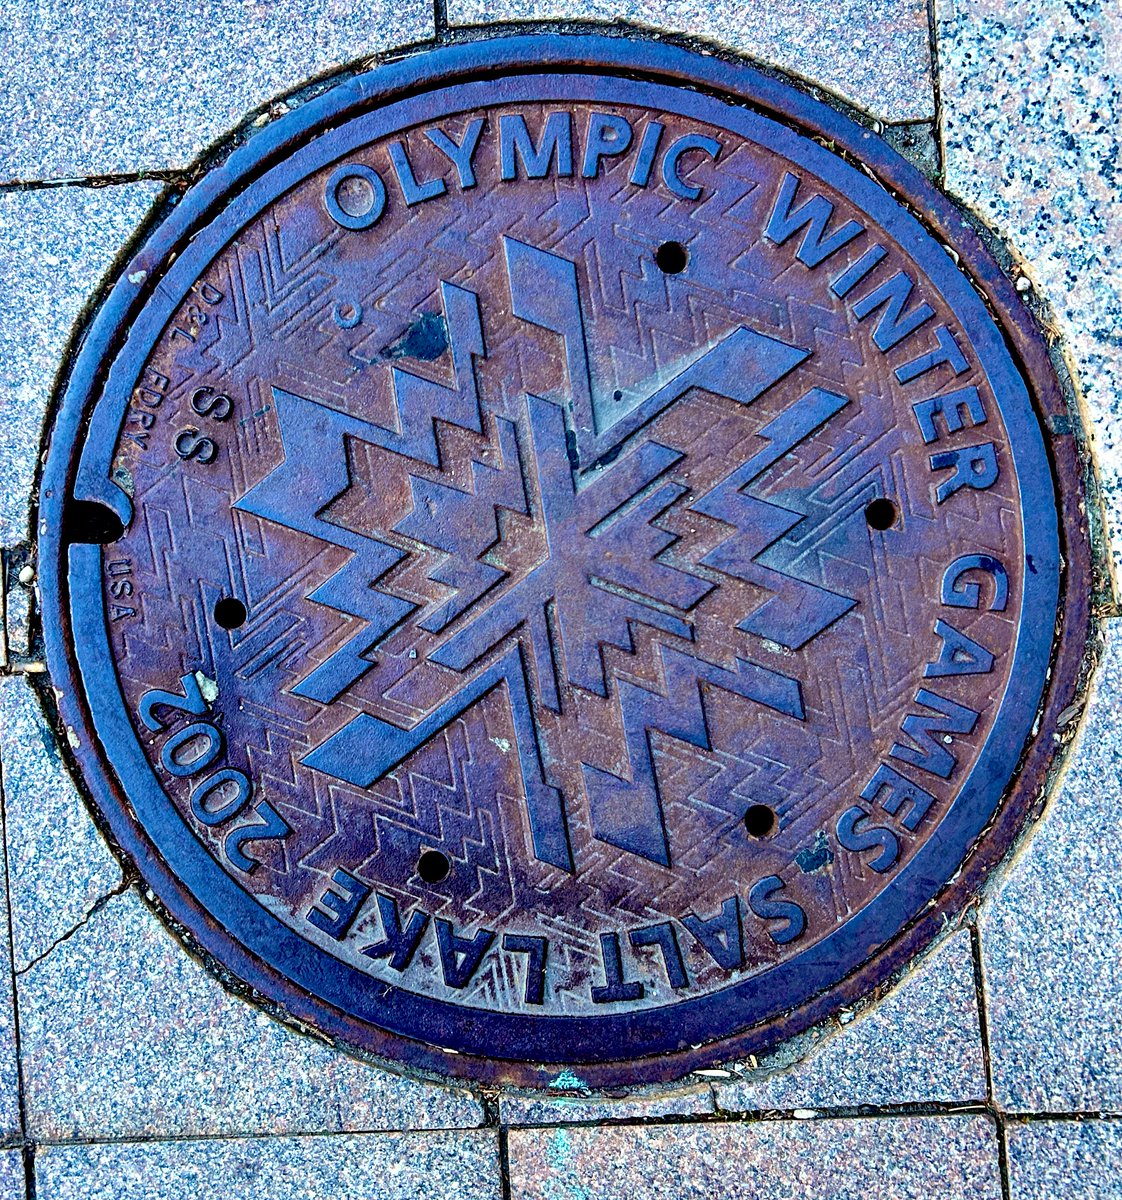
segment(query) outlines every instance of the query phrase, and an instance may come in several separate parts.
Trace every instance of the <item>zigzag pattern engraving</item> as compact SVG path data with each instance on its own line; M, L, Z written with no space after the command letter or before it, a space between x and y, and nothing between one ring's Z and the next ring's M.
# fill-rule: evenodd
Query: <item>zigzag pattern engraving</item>
M473 293L446 283L442 289L456 384L450 388L391 367L399 428L385 429L279 389L272 390L285 454L284 462L237 502L234 507L354 551L351 560L309 596L312 601L363 619L363 629L295 687L295 693L328 704L353 684L371 665L366 656L377 642L414 610L414 604L373 589L369 586L404 557L404 553L384 542L351 531L319 515L349 486L350 475L344 448L346 438L355 438L435 464L440 462L434 427L437 418L480 431L480 409L471 356L484 353L478 303Z
M806 515L754 496L745 491L759 476L848 404L847 398L817 387L758 431L769 445L731 473L693 506L694 510L719 519L733 527L733 531L701 561L707 565L768 589L773 596L738 623L741 629L790 649L799 649L852 608L856 601L836 594L776 566L767 566L765 552L798 525Z
M807 357L808 351L738 326L665 371L608 422L594 393L576 273L569 260L506 237L503 242L514 315L560 338L566 385L547 397L525 395L525 433L504 417L496 421L500 466L472 462L472 491L450 486L410 468L411 511L393 527L400 537L439 553L426 575L452 592L415 618L420 628L441 637L427 658L459 676L446 697L409 730L361 712L302 760L319 771L364 788L382 778L489 692L504 683L513 718L534 853L545 864L573 870L564 799L543 768L536 711L562 711L563 684L607 698L610 689L604 654L611 647L632 651L634 621L690 644L690 612L714 586L708 578L664 558L677 536L656 524L686 489L664 477L682 455L642 436L646 424L694 387L748 406ZM391 543L344 527L321 516L349 484L346 441L353 438L439 468L434 417L479 433L481 416L472 358L485 355L477 300L473 293L446 283L441 287L456 382L450 388L392 367L398 429L385 429L284 391L274 390L286 459L240 501L239 508L352 550L354 556L309 598L364 620L363 629L295 686L294 693L329 704L370 667L370 650L417 607L380 582L407 554ZM702 683L739 695L796 720L804 716L799 682L741 657L730 670L660 643L658 690L617 679L614 690L626 741L629 778L584 764L584 782L595 837L652 862L670 863L650 736L652 730L708 750ZM845 396L814 388L759 431L767 446L712 487L692 508L733 528L701 564L761 588L769 596L740 621L741 630L793 648L804 644L851 608L853 602L761 559L804 516L746 491L765 471L845 406ZM501 541L499 509L537 519L544 531L545 552L533 568L514 579L486 556Z
M615 684L622 715L632 779L628 781L585 764L583 770L594 833L601 839L644 858L670 866L670 857L650 741L651 732L660 733L708 751L710 747L701 687L703 683L724 689L801 721L805 715L798 683L740 658L734 671L725 670L667 646L658 646L663 677L661 693L621 680Z
M775 872L822 929L857 912L885 881L862 854L838 853L835 829L910 708L949 558L980 550L1019 558L1024 539L1017 479L1005 469L993 490L933 507L930 473L895 366L828 286L834 266L813 271L763 236L783 172L756 147L730 136L700 201L689 204L630 182L631 161L604 159L597 179L548 178L497 186L482 155L478 188L408 208L391 205L375 232L340 231L322 210L324 171L261 213L211 263L205 279L227 298L204 306L194 291L173 322L198 340L161 338L150 365L171 382L146 452L126 441L118 458L134 478L138 519L113 553L144 603L108 628L126 702L167 683L169 661L215 680L227 759L293 829L286 840L260 844L261 868L241 882L306 936L308 912L341 869L430 921L406 985L477 1009L525 1013L525 956L495 946L462 992L445 987L433 926L440 918L469 940L480 928L548 937L547 1003L565 1016L605 1011L589 999L603 931L717 914L736 887ZM173 439L203 385L233 399L212 465L180 464ZM969 613L996 659L990 678L956 682L964 696L998 695L1006 685L1017 620ZM341 941L319 945L390 985L403 977L360 951L382 935L372 898ZM633 949L623 938L628 978L642 978L650 1006L677 1000L656 947ZM726 986L729 977L684 933L680 947L699 994ZM224 832L193 821L190 780L171 783L171 799L222 864ZM745 909L750 971L786 956ZM750 363L773 353L795 367L751 400ZM677 276L657 268L655 243L671 238L688 247L689 265ZM894 499L898 527L871 532L863 509L876 496ZM750 840L742 816L755 803L776 812L775 836ZM230 595L246 603L246 622L231 631L216 622L215 603ZM820 846L822 833L836 852L830 865L805 873L798 852ZM452 870L436 884L417 871L424 850L445 854ZM414 132L422 178L440 170ZM822 184L841 222L857 211ZM986 435L1006 446L997 404ZM960 380L991 394L978 366ZM838 270L861 255L858 243L839 251ZM668 116L666 139L690 124Z

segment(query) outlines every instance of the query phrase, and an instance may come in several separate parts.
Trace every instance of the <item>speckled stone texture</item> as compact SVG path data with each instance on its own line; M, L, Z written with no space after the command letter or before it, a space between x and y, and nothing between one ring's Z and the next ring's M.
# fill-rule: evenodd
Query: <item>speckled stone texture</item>
M1009 875L980 912L992 1065L997 1103L1011 1111L1117 1111L1122 1108L1122 990L1119 985L1122 950L1122 739L1119 728L1119 697L1122 693L1122 620L1107 623L1105 649L1078 744L1073 748L1067 773L1038 828Z
M20 1132L19 1089L15 1019L13 1000L12 976L8 959L7 927L0 934L0 1137L9 1137ZM0 1200L6 1200L5 1192L6 1166L0 1166ZM0 911L3 911L5 900L4 875L0 875Z
M34 1139L37 1200L353 1199L499 1200L499 1139L475 1097L394 1077L291 1030L228 992L182 949L132 888L120 894L121 872L75 793L26 679L0 678L0 745L29 1136ZM998 1133L982 1114L739 1121L735 1114L976 1101L986 1093L968 932L957 931L881 1002L861 1011L788 1068L783 1057L685 1092L614 1100L501 1098L497 1115L509 1132L510 1194L514 1200L850 1200L999 1200ZM1122 34L1117 0L937 0L943 149L948 187L1014 246L1029 279L1054 312L1095 443L1118 579L1122 580L1122 212L1119 140ZM137 1L8 3L0 20L0 182L180 169L258 106L311 77L433 33L430 0L387 6L361 0L144 6ZM1122 1111L1122 737L1122 621L1108 624L1106 653L1090 714L1065 779L1032 839L980 912L995 1103L1013 1113ZM75 321L164 185L149 183L0 193L0 547L26 542L30 492L48 398ZM834 4L682 0L447 0L454 25L531 17L618 19L712 40L809 79L885 122L929 122L935 115L926 12L923 0L841 0ZM1008 1200L1122 1200L1122 1121L1007 1120ZM20 1136L11 977L0 933L0 1135L10 1147ZM0 1149L0 1200L26 1196L20 1150ZM24 655L30 590L7 596L12 653ZM886 132L917 143L926 170L937 166L925 123Z
M0 1151L0 1200L24 1200L27 1194L22 1153L18 1150Z
M133 890L109 900L90 920L19 978L24 1094L30 1134L41 1139L277 1133L472 1126L483 1122L480 1105L467 1093L418 1083L372 1068L312 1038L292 1032L269 1015L230 995L178 944Z
M97 285L121 251L163 186L146 183L107 188L63 188L0 194L0 289L5 317L0 323L0 546L9 546L28 539L28 506L47 402L76 318L90 302ZM10 136L2 110L7 101L11 64L0 92L0 129Z
M706 1084L686 1091L635 1096L613 1100L595 1100L576 1097L541 1098L502 1096L499 1102L500 1121L510 1125L543 1125L645 1119L713 1113L714 1101L711 1085Z
M704 0L448 0L448 16L454 25L530 19L616 20L701 37L781 68L829 90L881 120L891 122L930 120L934 114L928 17L924 0L835 0L827 5L806 0L777 4L762 0L734 0L720 5Z
M226 1140L91 1146L46 1146L37 1151L35 1168L37 1200L256 1200L408 1200L424 1196L436 1200L500 1200L497 1147L493 1133L462 1133Z
M420 41L433 35L433 9L429 0L400 0L390 6L370 0L262 0L254 4L202 0L169 8L136 0L46 0L42 3L5 5L2 40L6 78L0 96L0 182L103 175L182 167L252 111L299 84L394 45Z
M760 1081L749 1078L716 1088L718 1108L729 1111L766 1111L915 1103L980 1101L986 1097L986 1080L979 1026L970 935L964 929L954 935L918 967L880 1005L874 1005L844 1025L815 1052L785 1072ZM783 1062L782 1054L760 1064L761 1071L773 1070Z
M1116 0L1064 0L1043 4L1022 0L937 0L938 42L947 187L1004 236L1023 259L1025 271L1051 305L1070 354L1095 447L1110 529L1116 578L1122 566L1122 343L1117 332L1122 316L1122 138L1118 116L1122 105L1122 12Z
M1045 1121L1008 1125L1006 1133L1010 1183L1010 1200L1112 1200L1122 1199L1122 1121Z
M94 825L63 764L58 745L26 677L0 678L0 751L13 925L13 957L19 972L86 919L96 903L122 881L120 867Z
M946 1116L739 1123L512 1131L509 1136L511 1194L526 1200L617 1200L621 1197L657 1197L661 1200L886 1200L1000 1200L995 1127L987 1118Z

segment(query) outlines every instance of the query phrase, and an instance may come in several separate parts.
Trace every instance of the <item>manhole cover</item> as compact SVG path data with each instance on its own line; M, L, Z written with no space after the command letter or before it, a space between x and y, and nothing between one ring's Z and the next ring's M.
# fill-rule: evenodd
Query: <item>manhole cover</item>
M1006 286L973 237L949 254L953 210L877 140L831 111L749 69L630 41L562 38L479 43L431 54L344 83L261 132L192 189L124 271L85 341L57 421L40 512L50 664L84 775L114 833L175 918L234 974L329 1035L416 1069L536 1086L562 1076L592 1086L671 1077L772 1043L870 989L927 940L1007 847L1042 778L1058 700L1045 704L1061 578L1062 531L1048 451L1032 404L1056 404L1043 353L1008 315L1005 336L966 271L1001 309ZM1058 675L1068 696L1086 607L1080 566ZM1044 731L1011 796L1009 785L1038 719Z

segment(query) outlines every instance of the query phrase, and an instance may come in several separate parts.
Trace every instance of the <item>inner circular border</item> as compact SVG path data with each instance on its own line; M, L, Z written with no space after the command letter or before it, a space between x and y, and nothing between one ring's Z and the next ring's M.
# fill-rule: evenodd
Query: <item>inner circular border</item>
M129 263L93 321L63 396L42 484L40 544L48 659L67 721L85 732L75 755L119 843L139 864L173 915L214 956L291 1012L375 1054L424 1070L536 1086L548 1085L559 1066L578 1066L593 1086L674 1078L719 1056L747 1053L794 1033L880 982L932 936L918 912L950 887L938 872L924 877L920 863L952 856L955 870L990 821L1009 779L1007 768L980 784L986 768L1017 759L1037 713L1052 645L1052 624L1025 631L1025 613L1056 611L1061 552L1054 508L1036 502L1025 525L1025 544L1038 569L1026 573L1014 666L995 725L949 812L892 886L837 930L795 958L718 992L642 1013L596 1017L525 1017L468 1010L380 984L301 939L226 875L174 810L144 757L119 695L104 629L99 546L64 547L61 520L71 480L77 500L109 502L127 522L129 501L107 478L119 420L103 400L96 409L83 448L77 443L83 417L105 393L129 396L120 379L142 366L159 306L151 303L157 282L163 293L174 277L197 278L208 241L229 239L246 221L251 198L264 189L275 200L277 175L300 178L373 139L370 122L395 129L411 122L399 110L423 105L425 119L438 117L430 92L454 85L468 98L449 111L523 97L549 100L541 74L566 71L566 86L585 79L590 94L564 97L607 100L660 84L626 77L633 71L674 86L660 104L762 141L736 125L770 118L777 152L841 188L914 255L963 323L972 311L971 341L1002 408L1023 496L1051 497L1055 489L1040 427L1010 352L980 298L947 255L928 264L932 234L878 185L805 136L824 136L879 168L897 194L961 225L959 214L914 170L871 134L827 107L755 69L656 43L573 35L504 38L439 49L349 80L260 133L196 185ZM1038 347L1034 367L1031 326L1015 301L1005 329L1042 400L1063 403ZM1007 311L1012 291L976 237L965 256ZM957 891L965 898L1015 835L1026 806L1020 805L978 870L964 870ZM313 167L315 129L328 122L349 124L355 144L337 142ZM790 1013L761 1020L776 984L798 975ZM421 1026L383 1031L403 1003L420 1011ZM615 1062L590 1061L587 1044L595 1051L610 1043ZM487 1057L499 1040L523 1062ZM108 759L93 732L116 746L114 779ZM89 692L65 654L68 635ZM357 977L323 988L325 963L331 974ZM320 997L299 992L299 978L313 981ZM165 275L159 268L180 245L184 251ZM834 962L858 952L839 977ZM727 1029L713 1035L715 1009ZM886 948L866 962L870 942ZM801 137L784 126L793 120L804 126ZM479 77L506 69L502 82ZM109 356L115 360L107 380L101 370ZM985 358L1006 359L995 372ZM196 897L209 894L208 913Z
M455 1052L481 1055L502 1046L504 1058L556 1061L569 1067L594 1061L606 1045L628 1045L637 1056L668 1052L666 1019L674 1020L673 1040L687 1044L718 1040L734 1027L762 1022L773 1014L776 992L799 1004L859 967L869 947L890 940L958 867L996 808L1007 782L1004 763L1022 747L1041 697L1053 628L1024 629L1026 613L1056 610L1060 554L1050 474L1026 390L980 299L940 248L926 244L912 217L872 182L814 143L752 112L724 107L714 98L640 81L574 76L521 76L504 82L502 102L631 101L726 128L828 182L846 195L917 259L939 255L923 267L962 325L1001 410L1022 496L1021 519L1026 560L1036 562L1035 572L1024 572L1014 660L997 715L971 769L935 830L878 896L813 945L782 962L713 992L650 1009L594 1016L522 1015L473 1009L468 1037L447 1036ZM142 749L115 681L103 683L91 704L94 722L135 811L164 859L230 934L305 989L361 1019L408 1038L457 1022L464 1007L383 982L375 1001L372 977L304 939L225 872L175 809ZM250 184L177 258L126 337L81 455L81 472L101 485L118 440L121 417L150 351L193 284L242 227L260 216L284 191L377 138L417 123L480 108L493 86L490 82L467 82L389 104L338 127L333 138L314 141ZM71 566L71 586L87 598L72 616L84 676L106 681L115 676L104 609L100 550ZM132 509L122 491L111 485L123 502L122 520L128 524ZM1022 497L1037 498L1028 513Z

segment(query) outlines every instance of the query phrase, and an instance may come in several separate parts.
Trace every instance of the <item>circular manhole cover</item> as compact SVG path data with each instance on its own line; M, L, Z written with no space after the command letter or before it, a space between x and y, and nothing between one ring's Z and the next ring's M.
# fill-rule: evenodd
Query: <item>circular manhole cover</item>
M591 1086L671 1077L776 1042L871 988L926 942L1008 846L1044 773L1058 699L1046 695L1062 581L1063 511L1035 407L1056 402L1044 355L1003 307L1006 285L973 237L948 254L951 207L878 141L834 112L749 69L649 44L559 37L474 44L429 54L344 83L261 132L190 190L125 270L88 334L61 406L43 484L41 534L50 665L84 776L111 828L173 916L230 971L325 1033L414 1069L532 1085L573 1077ZM1069 690L1085 609L1080 565L1060 688Z

